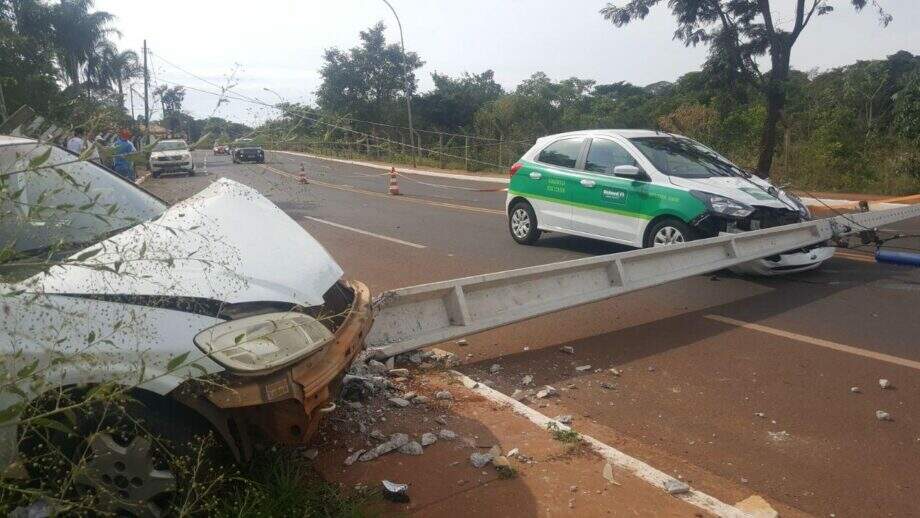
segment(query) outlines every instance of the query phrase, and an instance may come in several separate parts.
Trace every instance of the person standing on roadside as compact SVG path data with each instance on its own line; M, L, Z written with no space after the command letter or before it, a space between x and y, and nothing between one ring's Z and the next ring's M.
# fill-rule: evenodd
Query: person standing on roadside
M118 174L131 181L136 180L133 164L129 158L136 150L130 139L132 135L130 131L126 129L121 129L113 146L113 165L115 170Z
M87 148L87 144L83 137L84 137L84 129L79 127L74 129L74 136L69 139L66 144L67 150L79 155Z

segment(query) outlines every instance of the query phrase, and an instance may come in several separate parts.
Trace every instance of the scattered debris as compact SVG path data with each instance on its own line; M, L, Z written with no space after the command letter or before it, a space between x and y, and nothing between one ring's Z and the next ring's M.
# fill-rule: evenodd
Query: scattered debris
M602 389L611 390L615 389L615 386L609 383L605 382L601 382L600 385L600 386Z
M317 449L309 449L304 451L303 450L302 456L303 454L303 457L309 460L315 460L319 453Z
M387 437L378 429L373 429L369 434L370 437L377 440L382 441L388 440L387 439Z
M430 351L430 357L435 363L440 365L444 368L452 368L457 366L461 363L458 357L453 353L436 348L432 348Z
M380 456L400 448L409 442L409 435L402 433L396 433L391 436L389 440L380 444L376 447L365 452L357 459L362 462L373 460Z
M574 348L570 346L562 346L560 349L561 352L568 354L574 354Z
M617 377L619 377L622 373L623 371L616 368L611 368L608 370L612 373L611 374Z
M777 432L768 432L769 437L776 442L782 442L788 440L791 436L785 430Z
M498 445L494 445L490 448L489 452L493 457L494 458L502 455L502 450L500 446Z
M344 465L349 466L355 463L358 459L366 450L364 449L359 449L347 457L344 461Z
M531 375L526 375L522 377L521 381L521 385L524 386L528 386L532 384L533 380L533 376Z
M420 440L421 446L425 447L433 444L437 442L438 438L435 434L430 432L426 432L421 436Z
M882 421L893 421L893 419L889 413L882 410L877 410L876 412L876 416L877 420Z
M409 455L423 455L423 450L422 445L415 441L410 441L399 448L398 451L401 453Z
M615 480L613 470L613 466L610 462L606 462L603 469L602 475L606 481L610 483L618 486L621 484Z
M474 389L478 387L479 383L465 376L461 378L462 383L466 388L470 389Z
M435 394L435 398L438 400L453 400L453 396L449 391L443 390L439 391Z
M445 440L453 440L457 438L457 434L451 430L445 429L441 429L438 434L439 438Z
M492 374L496 374L502 370L502 369L501 365L497 364L492 364L490 368L490 373Z
M854 386L850 388L850 392L853 393L861 393L862 391L859 386Z
M498 473L500 478L504 479L513 478L516 474L516 470L511 465L507 457L499 455L492 459L492 463Z
M575 367L576 372L583 372L588 371L592 369L592 365L583 365Z
M395 357L391 357L386 360L385 364L388 370L393 370L395 367Z
M475 452L470 455L470 461L473 466L477 468L481 468L492 461L493 457L491 453L483 453Z
M537 392L537 397L541 399L549 397L558 396L558 390L551 386L547 385L544 388Z
M388 371L388 375L395 377L409 377L409 370L405 368L393 368Z
M468 345L468 341L465 339L460 339L456 342L458 346L466 346Z
M440 424L441 425L447 425L447 421L445 417L446 416L439 416L434 419L436 423Z
M878 384L879 382L879 386L883 389L888 389L892 387L891 382L887 379L879 379Z
M519 450L518 448L514 448L510 450L509 450L506 455L509 458L513 458L519 454Z
M761 412L756 412L754 415L757 417L761 418L765 418L766 417L765 413Z
M408 490L408 485L396 483L385 480L382 480L383 489L383 496L387 499L394 502L404 503L409 501Z
M397 407L404 408L410 405L410 402L405 399L398 397L391 397L387 399L392 405Z
M653 372L655 371L655 367L653 366L649 366L647 369L648 372Z
M412 398L412 402L416 404L425 404L429 402L430 400L431 399L426 396L420 395L416 395Z
M384 374L389 370L387 366L379 361L374 359L372 359L367 362L368 369L372 372L378 374Z
M527 396L525 392L519 389L517 389L512 393L511 398L517 401L521 401L525 399Z
M664 489L670 494L674 495L686 493L690 491L690 487L684 482L673 478L666 481L664 485Z
M565 414L563 415L559 415L554 418L554 420L566 425L570 424L573 420L573 416L571 415Z

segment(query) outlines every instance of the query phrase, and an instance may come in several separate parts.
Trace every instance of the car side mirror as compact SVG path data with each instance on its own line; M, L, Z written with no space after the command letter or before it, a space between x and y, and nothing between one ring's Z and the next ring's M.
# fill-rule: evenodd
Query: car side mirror
M632 165L620 165L613 168L613 175L621 177L635 179L639 179L645 176L643 171L639 167Z

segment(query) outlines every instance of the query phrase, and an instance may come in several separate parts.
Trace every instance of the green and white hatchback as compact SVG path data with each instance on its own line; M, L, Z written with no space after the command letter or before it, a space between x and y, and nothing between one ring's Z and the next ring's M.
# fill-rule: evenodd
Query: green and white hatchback
M533 244L544 230L598 239L636 247L662 246L717 235L723 232L739 232L799 222L811 217L807 208L798 198L743 170L706 146L680 135L647 130L587 130L542 137L512 168L506 205L511 235L520 244ZM822 246L795 250L743 265L738 270L746 273L777 274L814 269L833 255L833 248Z

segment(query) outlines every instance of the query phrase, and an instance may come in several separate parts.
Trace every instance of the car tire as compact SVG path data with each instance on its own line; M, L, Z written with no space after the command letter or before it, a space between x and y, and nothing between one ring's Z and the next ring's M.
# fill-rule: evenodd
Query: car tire
M86 392L61 391L65 402L78 406L71 419L58 412L39 424L20 425L19 433L23 464L30 478L48 490L69 493L80 499L90 497L100 509L114 514L157 515L168 510L181 495L184 488L196 487L212 466L224 468L233 466L229 451L204 419L194 411L172 399L148 393L136 394L132 397L93 401L83 399ZM197 458L209 459L199 472L192 469ZM44 425L49 419L59 422L61 426ZM70 429L72 433L66 434L61 431Z
M667 217L658 220L649 227L646 232L643 241L643 247L648 248L686 242L693 240L694 236L691 228L685 223L677 218Z
M537 241L541 234L541 230L538 228L536 216L532 206L527 201L519 201L514 203L509 211L508 219L509 231L512 237L518 244L531 245Z

